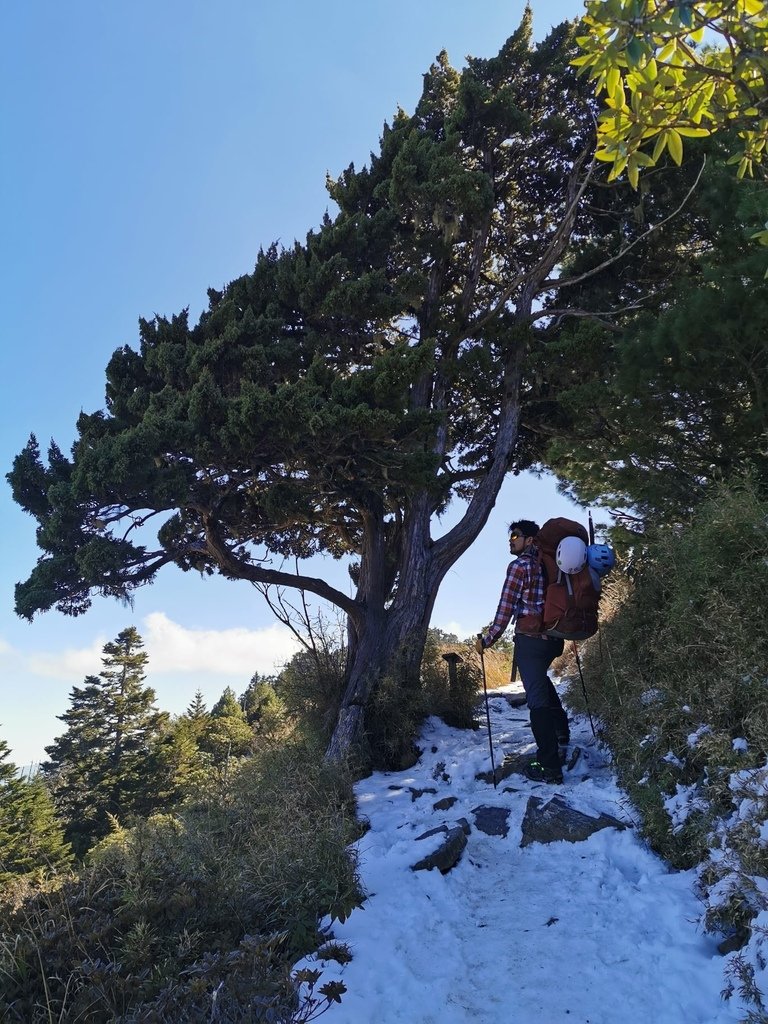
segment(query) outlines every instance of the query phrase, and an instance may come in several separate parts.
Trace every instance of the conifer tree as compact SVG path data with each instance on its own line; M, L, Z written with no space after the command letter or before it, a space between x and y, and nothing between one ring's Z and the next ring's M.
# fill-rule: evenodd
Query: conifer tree
M232 687L226 687L220 699L216 702L211 710L209 721L204 731L201 741L202 749L208 751L213 758L214 764L220 767L226 764L231 757L239 757L252 753L254 742L254 733L247 721L242 707Z
M209 714L194 720L185 714L173 720L165 731L157 752L159 761L165 772L165 779L162 789L168 803L174 804L197 798L206 789L211 777L212 758L209 751L204 749L206 731L210 722Z
M231 687L227 686L219 699L213 706L210 714L212 718L218 718L231 717L238 720L245 721L245 715L243 708L234 691Z
M719 482L749 473L761 488L768 487L768 350L764 341L768 330L768 287L763 256L751 240L754 230L768 218L768 196L763 187L734 178L727 164L727 139L708 145L709 163L686 213L700 225L695 248L682 261L664 302L653 314L636 310L619 331L594 323L577 322L563 330L555 346L564 367L557 394L561 410L567 410L574 429L550 442L547 458L572 496L585 503L632 509L641 517L664 521L685 519ZM601 288L594 279L583 287ZM597 295L584 301L597 302L605 297Z
M256 733L263 736L272 736L281 729L285 722L286 709L284 703L277 694L271 681L261 678L258 673L255 673L240 700L247 722Z
M194 722L198 722L206 720L209 714L201 691L198 688L192 701L187 708L185 713L185 717Z
M107 409L82 416L71 460L53 443L45 465L34 435L9 474L16 500L39 521L40 558L29 579L16 588L16 611L27 618L52 607L71 615L83 612L96 594L125 598L168 564L263 585L300 588L337 606L348 619L345 685L327 755L335 760L366 744L373 696L385 677L405 695L419 686L419 670L435 598L445 575L483 529L507 473L527 468L543 456L549 424L525 416L527 396L550 371L541 358L544 322L580 314L566 269L570 250L588 247L606 257L627 255L622 281L643 258L643 281L629 298L641 302L655 286L667 261L639 244L646 227L633 215L639 200L626 185L609 195L593 163L597 106L589 83L575 75L574 26L562 25L534 46L530 11L493 59L472 58L460 73L442 52L424 77L423 94L412 116L398 109L366 167L350 167L327 185L338 211L291 248L260 250L254 271L209 294L209 307L194 327L185 313L141 322L139 347L118 349L107 368ZM302 560L319 552L350 559L354 593L302 572L283 571L280 560ZM447 533L432 526L456 496L467 502L459 521ZM642 200L650 211L660 174ZM154 521L163 523L155 539L148 529Z
M59 717L68 728L45 750L51 759L40 766L50 782L57 803L67 820L67 833L78 853L82 853L92 841L108 833L110 815L122 820L131 815L149 813L164 799L163 772L158 758L157 743L167 722L167 715L156 710L154 690L143 685L147 658L141 638L135 628L129 627L103 648L103 669L99 676L87 676L82 687L73 686L69 709Z
M66 869L72 861L71 849L64 839L62 826L56 814L52 800L41 775L37 773L28 778L21 778L17 768L10 760L10 751L6 742L0 739L0 884L15 876L33 874L46 874Z

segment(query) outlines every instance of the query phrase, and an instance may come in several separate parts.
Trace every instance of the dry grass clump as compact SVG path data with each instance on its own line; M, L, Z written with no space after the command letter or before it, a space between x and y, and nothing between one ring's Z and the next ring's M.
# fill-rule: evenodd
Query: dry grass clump
M439 644L433 658L447 680L447 669L441 662L445 654L456 654L462 659L462 663L469 678L473 680L476 691L482 688L482 673L480 656L472 643L463 642ZM483 656L485 666L487 689L494 689L508 685L510 681L512 660L511 644L500 644L495 647L485 650ZM429 656L430 650L428 645L425 655Z
M448 725L459 728L475 728L475 711L479 689L482 685L479 666L479 656L469 644L439 642L429 638L425 649L421 676L424 689L428 712L443 719Z

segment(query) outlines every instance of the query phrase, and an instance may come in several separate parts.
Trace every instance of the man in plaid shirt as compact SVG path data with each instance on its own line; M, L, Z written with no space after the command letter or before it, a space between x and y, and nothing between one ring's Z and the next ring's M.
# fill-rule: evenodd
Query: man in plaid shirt
M548 674L552 661L564 651L563 639L548 637L543 630L543 617L545 585L535 538L540 526L529 520L518 520L509 525L510 552L516 557L509 565L495 618L485 634L478 639L478 648L482 650L493 645L503 633L512 618L516 621L514 639L516 663L520 672L530 713L532 731L537 744L537 757L525 767L525 773L531 780L555 783L563 782L561 765L564 761L569 737L568 718Z

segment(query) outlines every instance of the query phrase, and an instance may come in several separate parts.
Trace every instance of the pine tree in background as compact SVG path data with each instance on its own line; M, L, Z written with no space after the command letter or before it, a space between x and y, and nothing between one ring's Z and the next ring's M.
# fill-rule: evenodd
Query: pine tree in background
M99 677L87 676L82 687L73 687L70 707L60 718L68 728L46 751L51 759L40 767L50 783L57 804L67 820L67 835L78 853L84 852L92 842L108 833L110 814L123 822L129 815L150 813L168 799L167 777L158 750L158 743L169 717L155 708L155 691L143 685L147 659L139 633L131 626L103 648L103 669Z
M240 700L248 724L257 734L268 738L275 737L284 729L286 717L286 708L284 703L275 691L273 682L255 673Z
M258 689L262 683L262 679L258 672L255 672L252 677L246 689L240 697L240 705L249 724L253 726L258 716L258 709L260 704L260 700L258 696Z
M194 698L186 710L185 717L194 722L206 721L210 715L204 702L202 692L198 689L195 694Z
M245 720L245 715L242 707L233 689L229 686L223 691L222 695L212 708L210 713L212 718L232 717L238 719Z
M173 802L181 803L189 799L196 799L205 791L212 779L212 757L209 751L203 749L206 732L212 720L199 689L184 714L173 719L165 733L159 749L159 754L166 771L169 797Z
M246 755L253 751L254 734L246 719L245 714L233 690L228 686L221 697L212 708L209 722L205 730L201 745L202 749L210 753L216 766L220 768L226 768L230 758Z
M0 740L0 883L5 883L15 876L53 872L66 869L72 861L71 849L65 841L62 827L57 818L52 799L40 774L27 778L20 777L17 767L10 760L10 751L5 741Z

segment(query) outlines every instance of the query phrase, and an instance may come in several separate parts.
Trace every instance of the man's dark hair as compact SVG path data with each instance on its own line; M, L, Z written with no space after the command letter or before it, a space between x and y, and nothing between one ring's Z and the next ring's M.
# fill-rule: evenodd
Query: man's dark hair
M514 521L509 524L508 531L510 533L517 531L526 537L534 537L539 532L539 528L538 524L530 520L523 519L523 520Z

